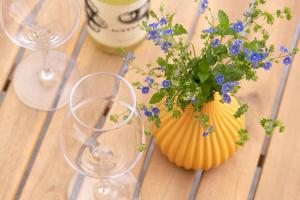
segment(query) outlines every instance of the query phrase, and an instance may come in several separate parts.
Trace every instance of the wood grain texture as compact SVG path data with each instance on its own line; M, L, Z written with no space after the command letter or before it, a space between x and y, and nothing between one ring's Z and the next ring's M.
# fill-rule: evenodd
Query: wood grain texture
M235 156L226 163L218 168L205 172L202 178L198 191L197 199L211 199L215 200L222 199L247 199L250 188L253 178L260 153L264 136L264 132L258 124L258 119L254 117L256 113L263 116L270 116L272 107L284 65L280 64L278 65L274 65L271 71L267 72L262 71L259 73L260 79L255 83L243 83L243 90L240 94L242 100L248 102L254 111L250 111L249 115L247 119L247 124L251 137L250 141L241 149L237 152ZM295 16L292 22L284 22L280 21L276 22L274 26L269 29L271 34L271 41L278 47L283 44L286 45L290 44L294 32L296 28L296 21L300 15L298 11L300 5L299 1L293 0L287 1L269 1L266 7L273 10L287 6L291 7ZM239 7L235 0L225 1L229 4L226 8L231 10L230 15L237 15L237 12L241 13L243 6Z
M0 34L0 50L1 54L0 61L0 90L2 90L14 65L15 59L17 55L19 48L19 47L14 44L13 43L5 34L1 29Z
M268 153L264 164L262 173L255 197L256 200L272 199L273 200L288 200L292 199L295 200L300 199L300 170L299 172L300 164L300 148L299 143L300 139L299 130L299 116L300 108L299 104L300 98L298 91L300 90L299 78L300 68L299 70L300 56L296 55L289 77L278 116L286 125L286 130L285 134L276 134L272 137Z
M8 199L13 199L16 194L18 187L30 160L32 153L40 135L47 116L47 112L41 112L30 108L23 104L17 97L14 91L12 84L10 84L6 95L0 108L0 144L1 148L0 159L0 198L5 200ZM79 28L70 41L63 45L60 49L71 55L79 37L81 28ZM13 55L6 58L14 60ZM6 61L7 63L13 61ZM6 76L9 75L7 71Z

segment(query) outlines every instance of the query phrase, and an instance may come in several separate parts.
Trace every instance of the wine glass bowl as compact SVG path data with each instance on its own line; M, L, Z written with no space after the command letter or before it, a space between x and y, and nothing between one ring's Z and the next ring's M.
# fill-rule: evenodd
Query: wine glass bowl
M115 101L95 100L85 102L73 108L73 113L86 124L82 125L71 113L67 116L63 133L61 136L61 142L65 157L70 165L77 171L85 175L96 178L115 178L131 170L142 155L138 150L141 144L145 143L145 138L143 138L143 128L140 116L137 111L133 111L134 113L130 118L130 120L121 126L116 126L116 122L111 121L111 116L117 114L132 112L132 109L125 104ZM103 104L113 105L107 113L106 112ZM126 122L121 119L118 123ZM85 125L92 127L90 128L86 127ZM89 122L85 122L85 120L89 120Z
M34 50L46 48L55 48L66 42L71 37L78 26L80 19L79 15L80 11L79 4L72 0L61 0L63 1L55 0L1 0L1 23L4 30L8 37L17 44L25 48Z

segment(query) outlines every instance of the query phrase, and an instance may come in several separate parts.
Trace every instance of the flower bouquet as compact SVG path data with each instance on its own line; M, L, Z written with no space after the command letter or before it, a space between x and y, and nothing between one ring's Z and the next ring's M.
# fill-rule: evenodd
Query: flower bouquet
M241 88L240 81L258 81L257 71L262 70L269 71L273 64L281 62L285 65L290 65L297 49L290 50L282 46L276 54L276 46L269 44L269 33L265 27L273 24L275 19L283 19L290 20L292 17L290 9L286 7L273 13L264 10L259 7L265 4L266 0L256 0L250 6L249 10L244 13L243 19L231 22L228 15L223 10L219 10L217 19L205 17L210 27L203 30L201 36L204 46L200 52L196 52L193 44L187 41L186 37L187 31L182 24L173 23L173 14L166 14L162 5L158 13L151 11L150 15L154 21L149 24L145 22L142 27L148 33L147 40L151 40L153 44L160 47L164 53L163 57L158 57L155 65L148 64L146 69L135 67L137 73L145 76L145 81L136 81L132 84L143 94L153 94L148 103L138 105L150 122L154 124L153 134L156 136L158 145L171 161L188 169L196 169L200 168L207 169L216 166L229 158L238 146L244 145L249 138L249 134L244 124L243 117L250 107L246 103L238 102L236 95ZM280 132L284 132L284 126L282 122L276 119L262 118L260 123L267 135L272 135L277 128ZM206 148L201 149L197 146L222 146L218 154L205 155ZM203 161L197 161L197 156L212 160L216 157L222 157L218 162L208 164ZM208 7L208 1L204 0L201 4L200 12L211 11ZM145 133L149 136L152 132L150 128ZM227 150L226 156L218 155ZM252 34L251 40L247 35ZM198 143L193 140L203 141ZM180 150L182 144L184 150ZM203 154L197 154L201 150ZM189 154L194 156L187 158Z

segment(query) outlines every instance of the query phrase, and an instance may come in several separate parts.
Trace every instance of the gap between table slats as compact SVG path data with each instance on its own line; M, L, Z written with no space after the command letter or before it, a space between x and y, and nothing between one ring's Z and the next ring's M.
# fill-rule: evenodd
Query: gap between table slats
M248 196L248 200L251 200L255 198L255 195L261 175L263 171L264 163L265 158L267 157L270 144L272 137L267 137L267 135L264 139L264 141L261 152L257 167ZM283 96L285 91L291 68L293 66L294 62L292 62L292 63L284 68L284 72L281 77L281 81L277 91L276 97L274 102L273 105L271 116L272 119L277 119L278 113L280 109L282 101ZM293 49L297 47L299 42L300 36L300 17L298 20L297 28L291 45L291 49Z

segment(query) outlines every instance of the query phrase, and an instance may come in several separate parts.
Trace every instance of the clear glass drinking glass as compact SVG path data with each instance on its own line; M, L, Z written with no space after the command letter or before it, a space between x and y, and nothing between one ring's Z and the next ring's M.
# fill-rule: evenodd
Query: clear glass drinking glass
M69 105L70 105L70 112L66 118L63 131L61 135L61 147L66 160L75 170L81 174L81 179L75 176L69 186L68 199L102 199L123 200L132 199L134 191L137 186L137 181L130 171L142 156L140 149L145 143L144 129L140 114L136 108L136 99L134 91L130 84L123 78L118 75L103 72L99 72L84 77L77 82L71 93Z
M60 87L61 81L63 80L69 61L67 56L60 52L50 51L49 50L57 47L68 41L79 25L80 17L80 6L78 0L1 0L0 17L1 24L6 34L12 41L18 45L36 51L22 61L17 67L14 76L14 88L18 97L28 106L41 110L54 110L53 103L55 97ZM68 102L66 97L64 101L60 101L59 107Z

